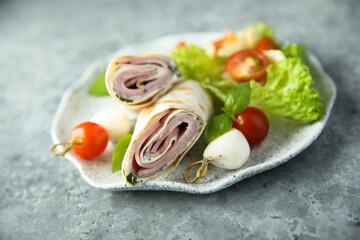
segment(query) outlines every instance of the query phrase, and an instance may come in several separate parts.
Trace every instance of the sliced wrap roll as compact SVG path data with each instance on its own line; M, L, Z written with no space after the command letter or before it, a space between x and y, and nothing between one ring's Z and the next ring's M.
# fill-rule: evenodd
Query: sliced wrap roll
M198 82L191 80L187 80L174 86L170 92L162 97L153 105L142 110L138 118L131 141L123 160L122 167L123 174L128 185L139 185L149 180L153 180L174 169L179 163L186 153L198 139L202 133L208 120L213 113L213 109L211 101L208 95Z
M143 56L117 56L111 60L106 71L106 86L110 95L120 103L129 109L134 110L140 109L153 103L163 95L176 83L183 80L183 76L176 66L173 60L169 57L162 55L145 55Z

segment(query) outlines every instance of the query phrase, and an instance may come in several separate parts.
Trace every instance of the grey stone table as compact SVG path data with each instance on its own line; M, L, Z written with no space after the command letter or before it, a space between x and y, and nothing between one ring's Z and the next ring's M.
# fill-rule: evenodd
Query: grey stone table
M138 1L89 0L85 1L14 1L0 0L0 137L0 239L359 239L360 233L360 123L360 46L360 1L208 1ZM52 144L50 133L51 122L63 93L76 80L90 64L126 45L150 40L165 35L193 31L221 31L224 27L239 29L260 19L266 20L273 25L279 39L285 39L305 43L310 51L319 57L325 69L334 79L338 88L338 97L331 117L323 133L313 145L284 165L242 181L222 191L206 195L194 195L170 192L114 192L93 188L84 181L71 163L53 157L49 150Z

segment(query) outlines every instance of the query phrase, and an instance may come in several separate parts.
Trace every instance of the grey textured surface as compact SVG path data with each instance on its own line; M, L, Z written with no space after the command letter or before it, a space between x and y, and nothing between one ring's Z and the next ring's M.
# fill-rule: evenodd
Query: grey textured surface
M115 1L3 1L0 4L0 82L2 88L0 114L0 167L0 239L358 239L360 235L360 150L360 106L360 50L358 42L360 37L360 3L356 1L239 1ZM325 69L337 83L338 96L333 113L325 130L318 140L305 151L287 163L274 169L243 181L223 191L207 195L191 195L183 193L159 192L113 192L93 188L84 181L71 163L51 156L49 150L52 144L49 132L52 120L63 92L77 79L90 64L128 44L145 41L165 35L191 31L218 31L225 27L238 29L259 19L269 21L274 27L279 39L286 39L304 43L321 61Z

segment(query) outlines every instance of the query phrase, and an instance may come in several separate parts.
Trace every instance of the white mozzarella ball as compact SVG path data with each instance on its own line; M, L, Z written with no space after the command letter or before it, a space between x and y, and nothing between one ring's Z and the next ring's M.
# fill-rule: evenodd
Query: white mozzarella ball
M208 144L203 154L204 158L212 158L221 155L222 157L216 159L211 161L212 164L218 167L231 170L240 168L248 159L250 154L250 147L248 142L242 133L238 130L233 128L228 132L224 134Z
M110 142L111 141L117 142L122 136L130 132L131 130L131 125L130 121L126 115L120 110L122 109L114 108L106 108L108 109L101 110L90 119L90 122L93 122L98 124L104 127L106 130L108 134Z

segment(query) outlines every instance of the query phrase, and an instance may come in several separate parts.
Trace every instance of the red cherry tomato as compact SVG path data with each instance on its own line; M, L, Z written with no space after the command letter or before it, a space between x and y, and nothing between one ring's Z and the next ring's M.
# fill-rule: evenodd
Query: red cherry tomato
M276 44L272 38L268 37L262 37L257 43L255 47L255 50L262 52L262 51L274 49L278 49L277 45Z
M255 46L255 50L259 51L260 52L273 49L278 49L274 40L270 37L264 37L260 39Z
M233 123L233 127L239 130L243 133L249 144L252 147L259 144L265 139L268 134L269 128L269 123L267 118L265 114L260 110L256 108L252 107L248 107L246 110L239 114L235 115L235 120Z
M105 149L107 145L108 141L108 134L104 127L103 127L98 124L91 122L84 122L75 127L72 131L70 137L70 141L77 142L81 142L71 148L80 157L88 160L94 158L102 153Z
M228 74L238 82L243 82L250 81L252 78L256 81L260 81L266 74L266 68L269 64L269 59L262 53L256 50L250 49L246 49L248 50L243 50L235 53L228 58L225 65L225 68Z

